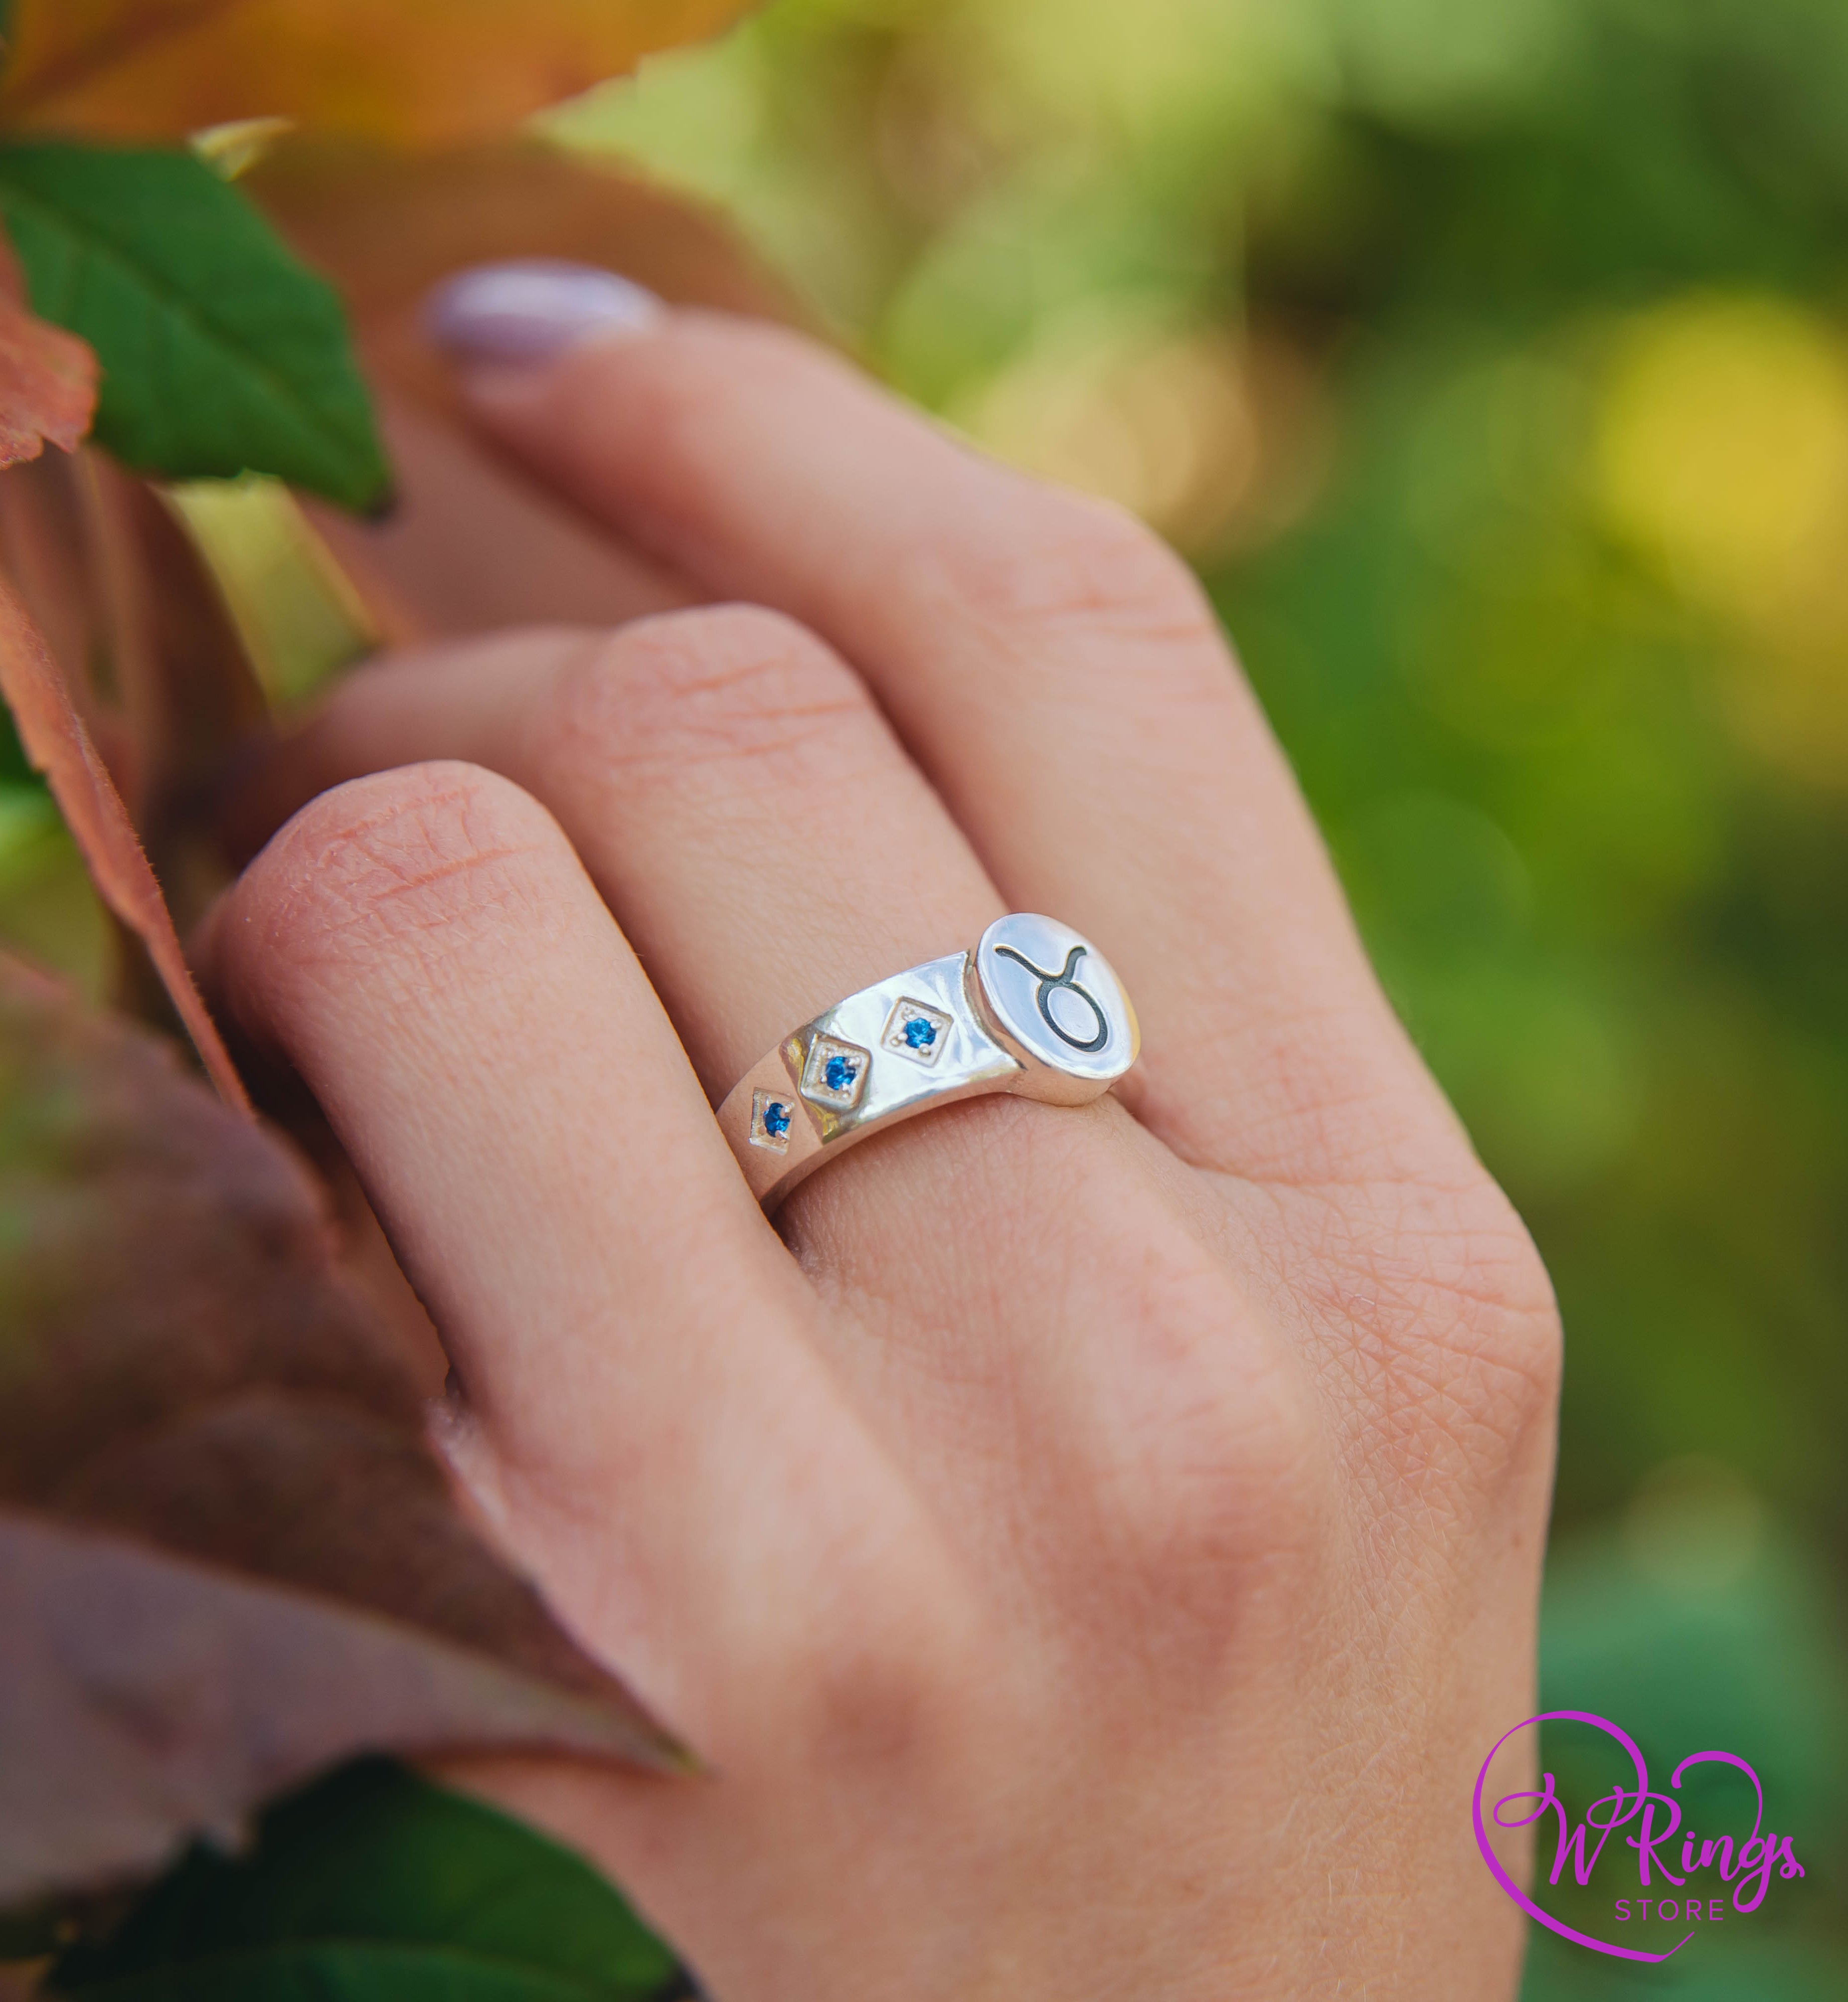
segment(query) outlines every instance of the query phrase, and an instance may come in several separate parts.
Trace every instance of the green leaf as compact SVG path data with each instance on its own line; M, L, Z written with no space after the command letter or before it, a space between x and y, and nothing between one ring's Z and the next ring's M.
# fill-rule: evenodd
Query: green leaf
M30 786L43 790L44 783L43 776L33 769L23 749L9 711L0 704L0 784L8 786Z
M389 478L339 299L328 284L298 262L244 196L187 152L33 144L0 146L0 210L26 271L33 309L91 343L104 368L95 435L120 459L138 469L173 478L269 473L357 509L379 503Z
M268 1811L249 1854L236 1858L197 1847L140 1899L105 1943L70 1949L47 1977L49 1991L100 2002L642 2002L668 1993L676 1978L674 1956L641 1925L617 1891L576 1855L487 1807L439 1788L388 1760L351 1763Z
M598 1989L434 1948L408 1948L329 1944L284 1946L226 1955L197 1965L156 1969L82 1991L98 2002L583 2002L588 1995L627 1994L633 1991Z

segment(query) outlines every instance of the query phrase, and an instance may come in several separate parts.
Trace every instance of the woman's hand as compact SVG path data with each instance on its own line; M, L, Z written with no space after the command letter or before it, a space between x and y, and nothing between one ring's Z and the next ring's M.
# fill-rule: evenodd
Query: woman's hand
M699 314L650 312L516 366L464 286L448 314L479 424L539 480L723 602L604 630L528 630L385 661L344 685L271 780L300 810L251 865L210 928L211 975L242 1025L300 1069L336 1125L453 1360L451 1458L479 1507L567 1619L710 1765L692 1781L540 1763L475 1762L463 1777L576 1840L616 1876L724 2002L1508 1996L1519 1920L1474 1853L1470 1783L1494 1738L1527 1714L1560 1349L1551 1296L1534 1251L1380 997L1292 779L1189 574L1128 518L986 464L789 333ZM1144 1055L1113 1097L1077 1111L999 1097L950 1106L874 1139L800 1187L771 1229L751 1200L710 1108L783 1034L853 989L973 941L1005 909L1045 911L1093 939L1137 1003Z

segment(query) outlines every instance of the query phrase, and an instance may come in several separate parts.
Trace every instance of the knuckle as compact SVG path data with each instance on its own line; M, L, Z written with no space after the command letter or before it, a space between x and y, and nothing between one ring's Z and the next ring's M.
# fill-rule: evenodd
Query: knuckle
M1327 1485L1326 1448L1311 1391L1269 1331L1229 1324L1225 1302L1216 1320L1205 1326L1194 1320L1163 1364L1143 1372L1142 1421L1132 1427L1104 1533L1116 1551L1119 1575L1141 1601L1145 1631L1192 1635L1214 1645L1253 1582L1300 1557L1309 1549Z
M475 766L445 762L405 767L350 782L321 795L297 814L247 871L237 893L235 933L248 971L274 978L289 971L331 978L362 968L371 972L449 958L473 940L505 941L510 906L522 917L549 914L548 865L563 848L563 837L542 807L511 781Z
M794 1686L801 1690L799 1735L822 1756L859 1766L908 1766L929 1763L943 1697L932 1667L915 1651L873 1645L863 1638L858 1643L820 1652L811 1662L807 1676Z
M1065 1262L1112 1337L1091 1355L1083 1401L1060 1427L1063 1442L1044 1459L1043 1505L1063 1525L1056 1563L1079 1566L1058 1596L1080 1621L1128 1622L1173 1664L1215 1660L1236 1610L1257 1583L1309 1557L1334 1474L1316 1386L1296 1352L1189 1222L1173 1216L1160 1191L1128 1189L1114 1179L1097 1195L1108 1211L1072 1219L1084 1248L1069 1250Z
M1353 1191L1324 1243L1323 1313L1337 1323L1372 1433L1372 1449L1393 1488L1421 1510L1468 1508L1470 1498L1528 1477L1549 1449L1563 1372L1563 1337L1553 1289L1531 1239L1507 1199L1485 1173L1471 1167L1459 1181L1403 1182L1358 1203Z
M593 777L605 784L612 769L676 783L720 771L728 788L751 785L752 771L769 772L791 755L828 755L846 733L863 727L872 711L858 680L831 650L797 622L770 609L739 605L673 612L643 620L612 635L561 678L547 723L546 759L571 780Z
M791 1735L823 1761L915 1774L938 1769L959 1730L959 1715L982 1671L971 1624L957 1603L935 1596L873 1592L861 1595L849 1617L821 1621L783 1683L794 1706Z

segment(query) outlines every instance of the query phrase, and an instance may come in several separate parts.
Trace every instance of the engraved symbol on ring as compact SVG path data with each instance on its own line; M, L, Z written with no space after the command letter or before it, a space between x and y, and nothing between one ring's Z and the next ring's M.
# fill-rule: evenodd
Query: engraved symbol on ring
M1104 1048L1111 1035L1111 1022L1095 996L1076 982L1075 974L1078 962L1087 954L1086 947L1072 947L1061 971L1055 975L1038 967L1015 948L1004 944L994 947L995 956L1011 957L1035 976L1037 1006L1043 1020L1062 1042L1081 1053L1093 1054ZM1071 992L1090 1009L1098 1025L1097 1033L1087 1041L1067 1033L1055 1017L1050 1006L1050 996L1060 990Z

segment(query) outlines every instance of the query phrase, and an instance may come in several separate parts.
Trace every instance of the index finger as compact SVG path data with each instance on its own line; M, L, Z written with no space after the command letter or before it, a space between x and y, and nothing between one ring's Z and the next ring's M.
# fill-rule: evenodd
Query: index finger
M1187 1158L1263 1178L1296 1178L1325 1164L1326 1107L1342 1104L1341 1171L1370 1132L1364 1107L1391 1103L1378 1138L1389 1148L1407 1105L1442 1106L1374 983L1309 814L1205 599L1180 561L1126 515L988 463L807 341L779 330L709 314L668 313L538 366L476 366L465 384L479 419L503 443L592 512L717 591L786 609L829 639L860 670L1013 908L1048 911L1093 936L1127 979L1144 1026L1144 1066L1131 1083L1138 1112ZM465 355L470 336L465 280L449 292L443 326Z

